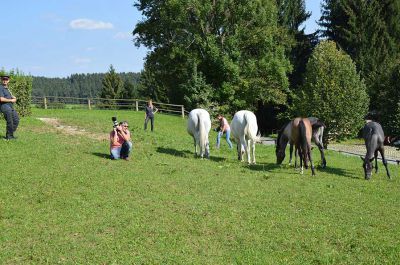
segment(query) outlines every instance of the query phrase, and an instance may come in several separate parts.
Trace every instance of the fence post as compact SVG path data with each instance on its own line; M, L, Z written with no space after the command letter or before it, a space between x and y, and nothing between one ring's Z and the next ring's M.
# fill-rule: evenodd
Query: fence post
M181 109L182 117L183 119L185 115L184 111L184 107L182 104Z
M44 108L47 109L47 100L45 96L44 99Z
M138 101L136 99L135 104L135 108L137 112L138 110Z
M91 110L91 101L89 97L88 100L88 109Z

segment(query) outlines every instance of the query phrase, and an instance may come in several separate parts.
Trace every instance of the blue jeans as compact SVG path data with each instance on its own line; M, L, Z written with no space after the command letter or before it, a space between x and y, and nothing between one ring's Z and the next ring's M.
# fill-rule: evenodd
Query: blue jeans
M132 149L132 142L128 141L127 141L123 143L121 147L114 148L110 150L111 155L111 159L115 159L125 158L129 157L129 155Z
M232 144L230 140L230 130L229 130L225 131L226 138L225 136L225 138L229 146L229 148L232 148ZM219 131L217 137L217 148L221 147L220 146L220 139L223 134L223 132L221 131Z

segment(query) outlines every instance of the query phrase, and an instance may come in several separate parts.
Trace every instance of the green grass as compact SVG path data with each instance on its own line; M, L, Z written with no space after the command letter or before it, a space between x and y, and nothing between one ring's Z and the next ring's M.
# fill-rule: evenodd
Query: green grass
M400 259L400 205L398 166L390 165L393 181L387 180L382 163L378 174L374 174L371 181L364 181L360 159L327 151L328 169L317 168L314 178L308 169L302 176L285 161L283 166L275 165L274 147L257 145L257 165L249 166L237 161L235 152L228 149L223 139L221 151L213 149L217 133L210 132L211 160L201 160L193 156L192 140L186 132L186 121L179 117L157 114L154 133L142 131L144 113L131 111L69 110L35 110L32 117L21 119L17 142L0 140L1 151L0 184L0 264L190 264L396 264ZM112 127L111 116L128 121L133 132L134 147L131 161L112 161L106 158L109 152L108 141L64 134L36 119L36 117L57 117L65 124L77 126L97 135L107 135ZM5 134L5 122L0 120L0 136ZM319 153L314 151L314 161L319 162Z

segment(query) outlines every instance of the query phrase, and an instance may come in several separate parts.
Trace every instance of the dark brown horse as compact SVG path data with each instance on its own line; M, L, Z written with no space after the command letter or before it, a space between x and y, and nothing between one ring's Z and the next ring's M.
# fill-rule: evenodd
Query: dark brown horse
M310 121L306 118L296 118L290 122L283 127L278 133L278 137L276 143L276 148L277 164L281 164L285 157L285 150L288 142L295 147L295 168L297 165L297 155L301 156L300 157L300 161L301 173L303 173L303 162L307 170L308 166L308 162L310 162L312 173L312 175L315 175L314 165L313 165L311 153L311 147L312 127Z

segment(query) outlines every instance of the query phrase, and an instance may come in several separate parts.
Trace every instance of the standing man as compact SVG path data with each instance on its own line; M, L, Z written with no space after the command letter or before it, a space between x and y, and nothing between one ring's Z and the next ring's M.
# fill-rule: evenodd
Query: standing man
M228 144L230 149L232 149L232 144L230 140L230 127L225 117L224 117L220 114L218 114L217 119L219 120L220 124L218 133L217 138L216 148L219 149L220 147L220 140L223 134L225 133L226 137L226 140Z
M16 97L12 95L9 89L8 85L10 77L11 76L3 75L1 78L2 85L0 85L0 109L3 114L7 124L6 127L6 135L5 139L10 140L17 139L14 135L19 123L19 118L18 114L14 108L14 103L16 103Z

